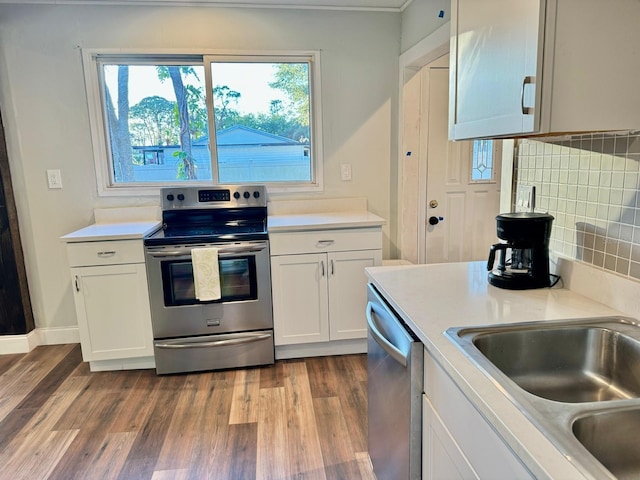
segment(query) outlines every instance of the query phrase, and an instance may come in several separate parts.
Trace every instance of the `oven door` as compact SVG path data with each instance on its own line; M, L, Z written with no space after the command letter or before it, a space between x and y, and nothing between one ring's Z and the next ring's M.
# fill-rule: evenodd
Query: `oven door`
M146 246L145 250L154 339L266 329L273 328L268 241L252 241L250 242L218 243L189 245ZM218 253L221 291L222 299L210 302L202 302L195 298L191 249L198 247L217 247Z

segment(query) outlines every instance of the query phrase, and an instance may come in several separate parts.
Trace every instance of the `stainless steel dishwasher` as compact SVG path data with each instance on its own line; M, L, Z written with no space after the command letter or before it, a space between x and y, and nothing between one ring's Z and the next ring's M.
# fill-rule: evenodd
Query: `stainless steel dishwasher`
M366 313L368 325L368 448L374 471L378 480L412 480L421 479L422 431L422 415L423 369L424 361L422 344L387 303L373 285L369 284Z

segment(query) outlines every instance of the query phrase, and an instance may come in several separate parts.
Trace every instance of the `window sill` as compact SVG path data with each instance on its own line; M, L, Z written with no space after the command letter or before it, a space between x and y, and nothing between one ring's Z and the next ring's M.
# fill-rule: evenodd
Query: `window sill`
M160 188L167 187L178 188L183 187L215 188L221 186L210 183L194 183L176 184L146 186L116 187L109 187L101 189L98 193L98 197L160 197ZM280 195L300 193L322 193L324 189L322 184L287 186L265 184L269 195ZM247 184L260 183L258 182L245 182Z

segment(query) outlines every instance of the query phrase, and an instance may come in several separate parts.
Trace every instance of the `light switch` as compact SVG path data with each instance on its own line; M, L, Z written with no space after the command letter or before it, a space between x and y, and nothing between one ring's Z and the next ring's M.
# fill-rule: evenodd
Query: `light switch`
M526 185L522 184L518 186L516 197L516 212L533 212L535 208L535 186L531 185Z
M345 163L346 164L341 164L341 180L343 181L347 181L351 180L352 175L351 174L351 164Z
M61 173L59 169L53 170L47 170L47 174L48 188L51 189L62 189Z

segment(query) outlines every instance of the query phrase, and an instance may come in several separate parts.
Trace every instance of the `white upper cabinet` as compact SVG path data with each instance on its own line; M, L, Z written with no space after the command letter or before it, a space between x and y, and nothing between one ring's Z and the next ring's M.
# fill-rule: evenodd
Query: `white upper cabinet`
M634 81L640 74L640 28L640 3L636 0L612 0L604 3L600 0L452 0L451 29L449 138L455 140L492 137L512 137L544 134L601 131L634 130L640 128L640 93Z

